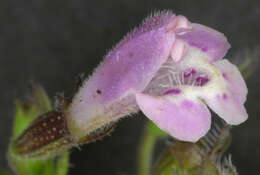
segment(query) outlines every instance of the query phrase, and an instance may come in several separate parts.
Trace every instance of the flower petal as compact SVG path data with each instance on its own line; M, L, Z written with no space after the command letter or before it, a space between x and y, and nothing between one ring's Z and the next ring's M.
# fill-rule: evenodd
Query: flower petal
M228 60L225 59L220 61L214 63L214 64L217 68L221 70L222 74L227 83L228 88L231 93L236 97L239 102L243 104L246 100L246 98L248 91L246 84L240 72L237 67L228 61Z
M196 99L194 100L178 98L179 95L168 95L157 97L146 95L147 94L138 93L136 95L136 99L139 106L145 115L155 123L163 130L170 134L172 136L176 138L184 141L188 141L195 142L206 134L210 128L211 120L211 115L207 107L201 101Z
M247 120L248 116L248 115L244 106L245 105L243 105L246 99L247 92L247 88L245 83L240 72L239 71L236 66L235 66L228 61L226 60L222 60L215 63L214 64L217 68L221 70L223 76L226 83L226 87L227 91L225 92L220 92L216 94L213 96L205 96L201 97L204 98L208 106L222 118L228 123L233 125L237 125Z
M169 12L167 13L159 13L147 19L140 27L129 34L105 57L104 62L100 64L91 77L85 81L83 85L78 92L73 98L67 114L68 121L68 126L72 134L77 137L83 136L91 129L96 129L107 123L118 119L130 113L137 111L134 99L134 91L140 92L144 90L147 85L159 69L162 64L168 59L173 44L175 40L175 33L172 27L172 23L175 23L175 15Z
M182 41L178 40L176 40L173 45L171 52L171 57L174 61L175 62L177 63L178 62L182 59L185 54L186 50L185 45Z
M227 40L225 36L221 33L215 30L205 26L199 24L191 23L192 29L185 32L181 32L177 34L176 38L182 40L188 44L190 46L200 50L202 52L209 56L210 61L215 61L223 58L230 47L230 45Z

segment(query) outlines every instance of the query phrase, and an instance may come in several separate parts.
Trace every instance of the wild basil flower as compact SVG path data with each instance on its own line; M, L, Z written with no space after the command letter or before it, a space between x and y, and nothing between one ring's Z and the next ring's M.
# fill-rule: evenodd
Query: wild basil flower
M247 118L247 113L244 107L247 93L247 87L240 73L235 65L231 64L228 60L222 59L225 55L230 46L223 34L210 28L199 24L191 23L183 16L176 16L170 12L162 12L154 15L148 18L140 27L135 29L130 33L111 51L107 55L104 60L97 68L91 76L87 79L74 97L66 112L67 123L70 133L78 139L84 136L88 133L109 123L132 113L136 113L140 110L163 130L167 132L172 136L181 140L194 142L206 134L210 127L211 123L211 115L208 106L229 124L236 125L244 122Z

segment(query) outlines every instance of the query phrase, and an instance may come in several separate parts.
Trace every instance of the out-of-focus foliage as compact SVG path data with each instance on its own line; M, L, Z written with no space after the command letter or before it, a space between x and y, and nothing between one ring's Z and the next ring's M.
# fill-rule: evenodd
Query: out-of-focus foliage
M249 78L255 71L258 68L259 64L259 58L260 54L259 50L259 46L257 46L252 49L249 49L245 51L243 49L243 52L236 55L234 59L240 62L238 67L242 74L245 79ZM240 61L241 60L243 61Z
M139 149L138 160L138 174L141 175L149 175L151 174L150 169L151 171L151 166L153 155L154 147L157 140L159 138L164 137L169 135L163 131L156 126L155 124L150 121L146 123L146 125Z

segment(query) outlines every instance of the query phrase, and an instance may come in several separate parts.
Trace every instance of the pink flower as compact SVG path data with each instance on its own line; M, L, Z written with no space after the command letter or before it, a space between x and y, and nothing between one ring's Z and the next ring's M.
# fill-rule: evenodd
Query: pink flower
M174 137L181 140L195 142L206 134L210 128L211 122L211 114L207 106L209 107L229 124L236 125L244 122L247 118L247 113L244 107L247 93L247 87L240 73L235 65L231 64L228 60L222 59L225 55L230 46L223 34L205 26L199 24L191 23L183 16L176 16L170 12L158 13L148 18L141 26L130 33L111 51L107 55L104 60L84 83L72 100L72 102L66 111L68 127L72 135L78 138L85 136L92 131L132 113L136 113L140 110L159 127Z

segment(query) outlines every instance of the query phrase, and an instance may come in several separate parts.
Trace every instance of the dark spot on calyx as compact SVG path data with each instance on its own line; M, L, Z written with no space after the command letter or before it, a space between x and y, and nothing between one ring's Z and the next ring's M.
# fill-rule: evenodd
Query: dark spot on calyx
M133 57L133 53L131 52L129 52L129 56L132 57Z
M98 94L102 94L102 91L99 89L97 89L96 93Z

